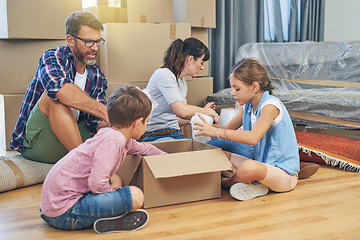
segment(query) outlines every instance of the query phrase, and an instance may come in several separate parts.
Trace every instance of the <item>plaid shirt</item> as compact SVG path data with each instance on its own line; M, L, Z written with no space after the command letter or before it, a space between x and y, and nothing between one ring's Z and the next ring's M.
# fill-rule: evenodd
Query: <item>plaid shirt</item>
M12 150L20 151L24 149L23 142L25 131L27 121L31 111L45 90L50 98L57 101L56 94L65 83L74 83L76 73L75 64L75 59L70 49L67 44L66 46L60 46L55 49L50 49L43 54L39 60L39 64L36 73L27 90L13 134L11 139L10 146ZM86 85L84 90L89 96L106 105L106 100L107 80L97 65L87 66L87 78ZM101 119L81 111L80 116L85 118L91 134L96 134L96 129Z

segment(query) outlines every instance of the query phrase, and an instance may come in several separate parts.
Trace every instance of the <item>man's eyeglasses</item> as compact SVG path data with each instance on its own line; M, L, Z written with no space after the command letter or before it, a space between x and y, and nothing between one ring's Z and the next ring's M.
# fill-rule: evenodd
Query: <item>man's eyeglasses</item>
M91 47L95 44L99 47L100 47L104 44L105 40L106 39L101 38L97 40L93 40L83 39L79 37L71 35L75 38L80 40L84 42L85 46L90 48Z

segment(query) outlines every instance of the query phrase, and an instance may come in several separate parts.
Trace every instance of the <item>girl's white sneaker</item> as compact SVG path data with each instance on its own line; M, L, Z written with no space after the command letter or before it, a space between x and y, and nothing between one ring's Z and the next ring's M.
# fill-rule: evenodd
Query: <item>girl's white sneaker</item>
M241 183L237 183L233 185L232 185L230 189L230 193L232 197L238 200L248 200L256 197L265 195L268 193L269 189L268 187L262 184L251 184Z

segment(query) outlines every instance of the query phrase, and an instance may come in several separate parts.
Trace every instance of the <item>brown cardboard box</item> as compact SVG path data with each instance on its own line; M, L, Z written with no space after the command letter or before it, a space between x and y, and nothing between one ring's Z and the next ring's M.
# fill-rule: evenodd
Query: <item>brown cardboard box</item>
M174 23L174 15L173 0L128 0L127 4L128 14L128 22L131 23Z
M84 10L91 13L99 19L103 24L108 23L127 23L127 9L125 8L114 7L102 6L97 6L93 7L85 8Z
M208 95L213 94L213 78L211 77L193 77L191 81L187 81L188 90L187 95L187 104L189 104L202 107L205 105L205 101Z
M188 23L175 24L165 23L160 24L122 23L108 23L104 25L104 32L105 44L101 47L100 56L100 66L107 78L109 82L116 83L147 82L155 70L159 68L163 65L163 58L167 49L176 38L184 39L190 37L191 33L191 29Z
M16 40L0 40L0 50L1 48L0 61L1 70L0 79L0 94L17 93L25 93L30 82L35 75L39 60L43 52L51 48L56 48L57 46L66 44L66 40Z
M182 135L187 138L191 138L192 136L192 127L190 123L188 123L188 124L180 126L180 130Z
M82 9L82 0L55 0L51 1L47 0L0 0L0 39L18 38L29 39L65 39L65 20L73 11Z
M179 23L189 22L192 27L211 28L216 28L216 0L174 0L174 22Z
M100 6L108 6L108 0L97 0L97 5Z
M168 155L145 156L142 157L138 155L127 157L117 173L121 178L124 185L134 185L139 187L144 193L144 208L149 208L208 199L217 198L221 198L221 171L227 170L231 169L231 164L224 154L222 150L213 146L195 141L191 139L181 139L183 140L160 141L151 143L160 149L169 153Z
M0 93L0 145L3 149L10 150L10 145L9 147L11 136L15 127L16 123L24 97L25 94L11 94L1 95Z
M148 82L130 83L109 83L108 81L108 87L106 95L107 95L107 99L108 99L112 92L120 87L125 87L125 85L136 86L140 88L141 89L145 89L147 85Z
M209 46L209 34L208 32L209 30L205 28L192 27L191 30L191 37L197 38L198 39L204 43L208 48ZM209 61L208 61L204 63L204 70L200 71L198 75L196 76L209 76ZM211 57L211 54L210 55Z

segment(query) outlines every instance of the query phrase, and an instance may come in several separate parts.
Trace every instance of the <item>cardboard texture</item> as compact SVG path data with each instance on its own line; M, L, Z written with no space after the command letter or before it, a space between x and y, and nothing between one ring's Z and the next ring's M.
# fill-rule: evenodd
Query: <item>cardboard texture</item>
M0 47L1 51L0 58L1 73L0 80L0 94L25 93L30 82L35 75L39 60L42 54L48 49L55 48L60 45L66 45L66 40L0 40Z
M188 124L180 126L180 130L182 135L187 138L191 138L192 136L192 128L190 123L188 123Z
M174 0L174 19L175 23L180 23L189 22L192 27L211 28L216 28L216 0Z
M213 78L211 77L193 77L191 81L187 81L188 90L187 95L187 102L188 104L202 107L206 104L205 103L207 96L213 94Z
M19 115L20 110L24 97L25 94L8 94L4 95L0 94L0 123L4 123L5 124L0 124L0 145L3 149L10 150L10 142L11 136L15 127L16 122Z
M59 1L39 0L0 0L0 39L17 39L15 38L24 39L65 39L65 19L74 11L82 9L82 0L63 0Z
M141 157L137 156L127 156L123 164L117 173L122 179L124 185L135 185L142 189L145 197L144 204L144 208L149 208L208 199L217 198L221 198L221 171L231 169L231 164L221 149L189 139L184 139L180 140L152 142L151 143L160 149L169 153L168 155L146 156Z
M108 23L126 23L128 22L127 17L127 9L125 8L114 7L102 6L94 6L96 7L91 7L84 9L86 11L91 13L99 19L103 24Z
M105 44L101 47L100 56L100 66L107 78L109 82L116 83L147 82L155 70L159 68L163 65L163 58L167 49L174 40L178 38L184 39L190 37L191 33L191 29L188 23L175 24L165 23L157 24L125 23L108 23L104 25L104 32Z
M97 5L100 6L108 6L108 0L97 0Z
M173 0L127 0L128 18L128 22L131 23L174 23L174 11Z
M204 43L208 48L209 46L209 30L205 28L201 28L193 27L191 29L191 37L197 38L198 39ZM209 59L208 61L204 63L204 69L198 73L197 77L204 76L209 76ZM211 54L210 55L211 57Z
M145 89L147 85L148 82L132 83L109 83L108 81L108 85L107 94L106 92L107 99L108 99L112 92L120 87L125 87L126 85L135 86L139 87L141 89Z

